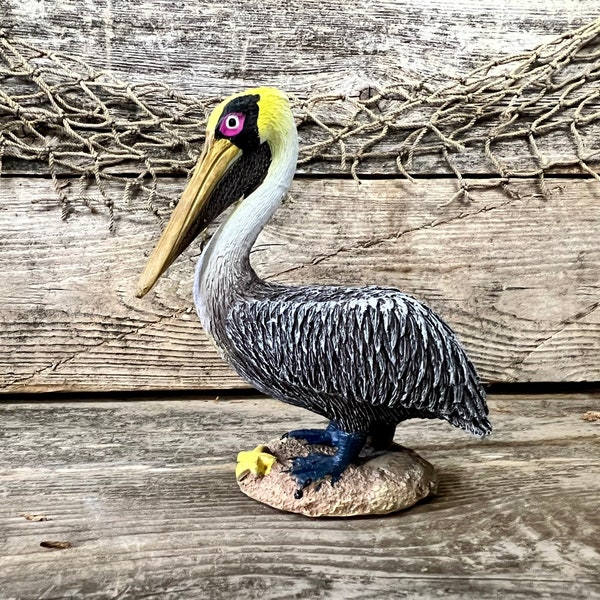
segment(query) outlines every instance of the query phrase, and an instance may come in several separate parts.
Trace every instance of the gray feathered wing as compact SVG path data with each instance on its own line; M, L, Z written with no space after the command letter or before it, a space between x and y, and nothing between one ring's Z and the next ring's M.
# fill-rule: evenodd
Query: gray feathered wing
M483 435L491 431L484 392L473 366L450 328L426 306L394 289L379 288L301 287L266 286L261 291L233 303L226 320L227 355L235 369L257 388L286 402L307 408L332 420L346 430L365 430L377 423L396 423L411 417L441 418L472 433Z

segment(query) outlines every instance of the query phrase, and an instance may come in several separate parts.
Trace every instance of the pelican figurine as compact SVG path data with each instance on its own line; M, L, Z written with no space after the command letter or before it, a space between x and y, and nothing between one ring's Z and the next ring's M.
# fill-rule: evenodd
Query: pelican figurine
M287 96L276 88L260 87L229 97L216 107L208 119L205 145L191 179L151 255L139 281L137 296L142 297L183 250L224 210L242 199L205 246L195 271L194 299L200 322L224 358L242 378L263 393L325 417L330 423L325 429L299 429L285 434L318 445L329 445L335 450L332 455L317 452L293 459L290 471L300 489L329 478L334 484L366 445L383 450L391 445L397 424L411 418L439 418L480 437L491 432L484 390L473 366L450 327L428 307L396 289L382 287L288 286L261 280L250 264L250 252L258 236L280 204L293 179L298 155L298 134Z

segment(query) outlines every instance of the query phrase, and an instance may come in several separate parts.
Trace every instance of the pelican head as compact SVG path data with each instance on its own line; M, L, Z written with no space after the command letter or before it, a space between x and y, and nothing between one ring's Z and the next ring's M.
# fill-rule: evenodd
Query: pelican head
M192 176L154 249L138 282L137 297L144 296L173 262L206 227L227 208L242 197L247 197L262 184L274 163L284 154L292 128L295 136L295 126L288 99L284 93L274 88L262 87L248 90L225 99L213 111L208 119L205 145Z

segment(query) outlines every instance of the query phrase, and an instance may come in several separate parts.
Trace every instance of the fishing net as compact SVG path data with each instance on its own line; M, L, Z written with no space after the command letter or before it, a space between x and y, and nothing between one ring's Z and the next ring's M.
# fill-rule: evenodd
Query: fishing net
M600 181L600 19L525 53L489 62L453 83L435 86L398 72L384 85L372 85L357 93L321 94L292 100L301 138L299 169L328 172L335 168L358 179L360 172L394 174L411 179L419 175L445 172L457 179L457 192L449 201L470 201L473 188L498 186L511 196L511 178L536 177L543 196L551 193L544 177L550 173L583 173ZM141 198L148 210L160 219L176 199L163 189L166 175L189 175L201 148L206 117L220 98L195 98L159 82L131 84L64 53L47 51L30 45L0 30L0 166L31 160L30 168L51 176L64 220L79 206L107 215L111 232L121 211L128 211L133 198ZM99 193L88 193L93 186Z

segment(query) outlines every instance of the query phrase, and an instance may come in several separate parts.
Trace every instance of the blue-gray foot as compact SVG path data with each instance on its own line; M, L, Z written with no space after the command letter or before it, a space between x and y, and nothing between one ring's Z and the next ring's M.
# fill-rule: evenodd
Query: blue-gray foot
M332 421L330 423L326 429L303 429L293 430L283 435L282 438L291 438L303 440L312 445L319 445L336 446L339 439L339 430Z
M337 440L335 444L330 444L336 447L336 452L332 456L321 453L312 453L305 457L297 457L293 459L291 473L298 483L298 487L295 493L295 498L302 498L303 490L312 483L317 483L317 491L325 479L329 477L332 485L338 481L348 466L356 460L366 441L366 433L361 432L349 433L337 429Z

